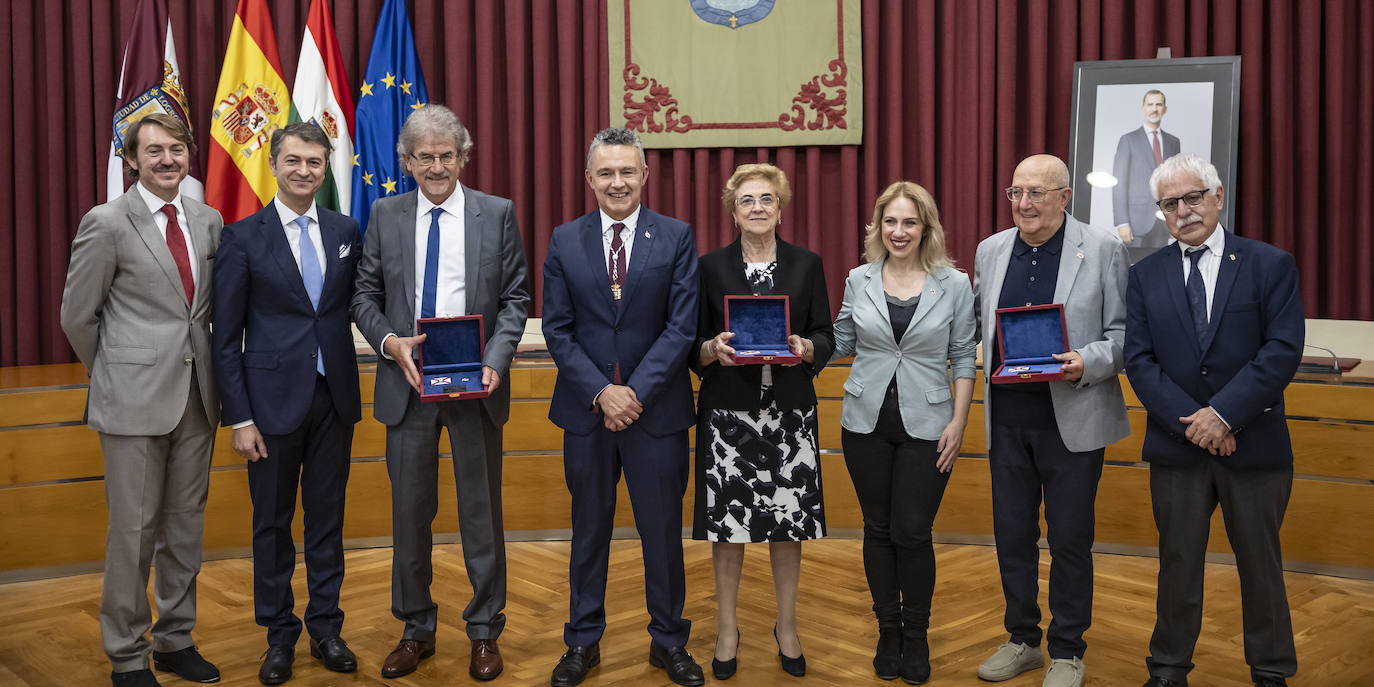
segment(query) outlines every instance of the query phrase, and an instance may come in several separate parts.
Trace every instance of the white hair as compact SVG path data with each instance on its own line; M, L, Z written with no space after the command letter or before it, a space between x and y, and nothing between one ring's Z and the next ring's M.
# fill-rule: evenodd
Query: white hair
M1151 175L1149 181L1151 192L1156 200L1160 199L1159 186L1164 179L1184 174L1188 174L1197 177L1209 189L1214 190L1222 185L1218 172L1212 163L1193 153L1184 153L1176 155L1165 160L1157 167Z

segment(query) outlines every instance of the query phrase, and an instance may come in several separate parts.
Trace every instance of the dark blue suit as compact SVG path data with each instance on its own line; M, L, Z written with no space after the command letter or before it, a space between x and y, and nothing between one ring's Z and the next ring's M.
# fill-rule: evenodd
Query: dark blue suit
M1304 337L1304 317L1293 256L1275 247L1227 233L1207 328L1200 345L1184 288L1182 254L1176 245L1163 248L1130 268L1127 300L1128 312L1124 350L1127 375L1148 416L1142 457L1151 464L1151 493L1159 536L1160 566L1156 624L1148 664L1152 675L1178 680L1188 673L1201 621L1203 569L1211 515L1219 503L1241 579L1245 652L1253 677L1294 675L1296 664L1290 618L1283 580L1279 532L1291 489L1293 456L1284 410L1283 393L1300 363ZM1231 456L1214 456L1185 439L1186 426L1178 420L1210 405L1232 428L1237 447Z
M353 425L360 420L359 380L349 310L361 243L357 224L352 218L317 207L321 244L326 258L318 311L307 294L297 259L293 256L275 202L262 210L225 228L214 268L214 360L225 427L252 419L263 437L268 457L247 464L252 499L255 613L258 623L268 629L268 645L293 645L299 637L302 622L295 616L291 580L296 560L291 528L298 482L306 516L305 557L310 598L304 622L312 637L322 639L339 635L344 615L337 604L343 575L342 529ZM322 352L325 376L317 374L317 357Z
M568 646L588 645L599 640L605 629L604 594L617 484L623 468L642 544L650 634L664 647L685 646L691 623L682 617L685 589L681 539L681 510L688 474L687 431L696 421L686 358L695 336L698 311L697 249L692 226L641 207L627 270L623 301L618 306L611 293L599 211L555 228L544 267L543 334L559 371L548 417L564 431L565 476L572 498L573 541L570 568L570 618L563 635ZM612 379L617 363L624 383L633 389L644 409L639 419L622 432L607 431L592 401Z

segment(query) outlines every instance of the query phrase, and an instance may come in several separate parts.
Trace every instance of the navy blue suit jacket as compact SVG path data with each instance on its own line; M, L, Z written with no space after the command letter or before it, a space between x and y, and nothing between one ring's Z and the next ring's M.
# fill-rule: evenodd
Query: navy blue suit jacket
M1237 469L1278 468L1292 465L1293 457L1284 409L1283 391L1295 374L1303 349L1305 324L1294 257L1273 246L1227 233L1206 336L1199 347L1184 289L1182 259L1178 246L1166 246L1130 268L1124 353L1126 371L1134 392L1149 413L1142 458L1162 464L1193 464L1210 455L1185 438L1186 427L1178 420L1210 404L1233 427L1237 448L1231 456L1217 459Z
M224 228L214 267L213 353L222 407L221 421L226 427L251 418L263 434L286 434L298 428L309 410L315 386L316 350L323 352L326 377L336 412L344 423L356 423L361 417L358 372L349 312L361 244L357 222L349 217L317 206L321 237L326 263L318 313L309 300L299 268L288 243L274 202L262 210Z
M698 313L697 247L691 225L641 207L626 276L623 301L618 309L611 293L602 240L599 210L555 228L544 265L542 326L546 345L559 370L548 417L559 427L574 434L590 434L603 420L593 409L593 399L611 381L614 367L618 361L623 382L632 388L645 410L635 424L656 437L687 429L695 422L691 384L685 357L695 338Z

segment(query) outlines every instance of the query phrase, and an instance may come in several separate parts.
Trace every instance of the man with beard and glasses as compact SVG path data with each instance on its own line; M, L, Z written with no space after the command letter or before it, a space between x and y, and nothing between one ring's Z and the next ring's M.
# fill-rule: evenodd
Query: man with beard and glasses
M383 678L405 676L434 652L439 609L432 599L431 524L437 512L438 444L441 430L448 430L456 488L462 553L474 596L462 614L472 644L469 671L476 680L493 680L504 668L496 641L505 626L506 564L501 505L502 429L509 416L510 386L503 384L525 324L529 300L524 252L512 202L464 187L457 180L473 145L468 131L449 108L431 103L409 115L398 137L397 152L419 189L377 200L371 208L352 308L359 330L378 353L373 415L387 427L386 459L392 490L393 551L392 612L405 626L401 640L382 665ZM416 318L481 314L485 339L481 382L490 395L482 399L421 403L419 392L421 378L413 357L426 335L416 336Z
M196 622L196 578L201 566L204 511L219 407L211 363L211 261L217 250L223 221L215 210L180 193L180 183L188 175L196 144L180 118L153 113L129 126L124 135L124 159L137 182L126 192L84 215L73 244L60 315L61 326L90 377L85 421L99 436L104 456L108 527L100 620L103 646L113 665L112 681L115 687L154 687L159 683L147 666L150 649L155 667L195 682L218 682L220 671L200 656L190 633ZM147 594L150 566L157 570L154 594L159 618L153 624ZM151 625L152 643L145 637Z

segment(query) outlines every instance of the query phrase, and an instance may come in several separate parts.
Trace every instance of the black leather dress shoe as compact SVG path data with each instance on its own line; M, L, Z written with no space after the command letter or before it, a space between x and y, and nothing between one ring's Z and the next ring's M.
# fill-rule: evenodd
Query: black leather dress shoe
M1285 679L1281 677L1260 677L1255 679L1254 683L1256 687L1288 687Z
M599 643L595 643L589 646L578 646L570 647L561 657L552 674L550 684L554 687L572 687L581 683L585 678L589 670L600 663Z
M1156 676L1152 676L1142 687L1187 687L1187 682L1186 678L1175 680Z
M655 641L651 641L649 660L651 666L665 669L668 676L674 683L688 687L694 687L704 684L704 673L689 653L682 647L666 648Z
M154 651L152 655L154 668L160 671L172 672L183 679L194 682L205 683L214 683L220 681L220 672L215 666L200 656L196 647L193 645L174 652L165 653Z
M317 642L312 637L309 643L310 653L312 657L320 660L324 667L333 672L346 673L351 673L357 670L356 656L347 646L345 641L338 636L332 636Z
M276 685L284 683L292 677L292 667L294 659L294 647L287 645L271 645L265 654L258 676L261 683L265 685Z
M156 679L151 670L144 669L140 670L119 672L111 672L111 678L114 687L160 687L160 683Z

